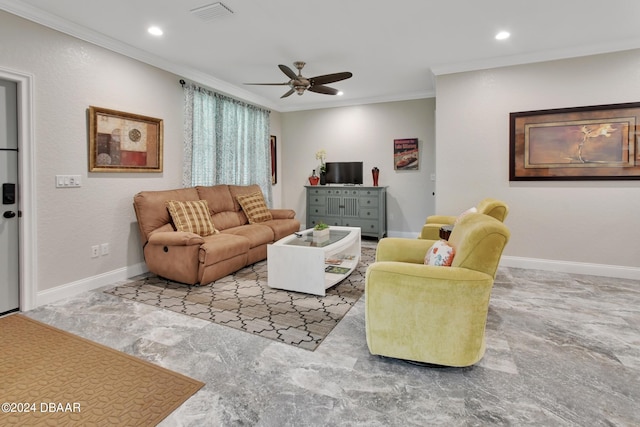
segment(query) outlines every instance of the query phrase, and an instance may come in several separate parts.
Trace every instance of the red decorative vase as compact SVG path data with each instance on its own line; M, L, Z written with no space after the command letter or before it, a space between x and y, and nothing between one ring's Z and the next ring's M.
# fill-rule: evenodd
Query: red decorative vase
M373 183L374 186L378 186L379 170L377 167L372 169L372 173Z
M313 170L312 175L308 178L309 180L310 185L314 185L312 186L318 185L318 183L320 179L315 173L315 170Z

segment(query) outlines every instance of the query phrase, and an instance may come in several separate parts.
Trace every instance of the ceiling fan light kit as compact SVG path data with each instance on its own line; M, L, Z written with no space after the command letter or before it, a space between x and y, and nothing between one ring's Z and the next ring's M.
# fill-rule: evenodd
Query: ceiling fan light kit
M278 65L280 69L290 80L284 83L244 83L248 85L286 85L290 87L290 90L280 97L285 98L295 93L301 95L307 90L316 93L330 95L337 95L341 91L324 85L344 80L352 77L352 72L343 72L330 74L309 78L302 76L301 71L306 64L304 61L297 61L292 64L298 71L298 75L287 66L282 64Z

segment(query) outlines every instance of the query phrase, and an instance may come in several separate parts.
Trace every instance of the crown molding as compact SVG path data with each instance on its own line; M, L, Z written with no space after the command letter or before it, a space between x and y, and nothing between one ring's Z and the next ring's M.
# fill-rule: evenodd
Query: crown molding
M435 65L430 69L434 76L481 70L534 63L566 59L631 50L640 48L640 39L627 39L619 41L592 45L578 46L570 48L554 49L524 54L490 58L479 60L447 64Z
M271 101L224 81L194 69L176 64L125 43L123 43L80 25L71 22L32 6L11 0L0 0L0 9L23 18L74 37L98 46L172 73L183 78L211 88L226 95L270 109L277 109L277 105Z
M101 47L172 73L183 78L208 87L218 92L279 112L287 112L379 103L435 97L435 91L421 91L405 94L337 101L293 106L277 103L195 69L176 64L125 43L123 43L80 25L76 24L27 4L12 0L0 0L0 9L20 17Z
M404 101L428 98L435 98L435 91L417 91L415 92L375 97L338 100L334 102L299 105L290 107L285 105L279 104L277 110L280 112L288 112L334 108L361 105L390 102Z

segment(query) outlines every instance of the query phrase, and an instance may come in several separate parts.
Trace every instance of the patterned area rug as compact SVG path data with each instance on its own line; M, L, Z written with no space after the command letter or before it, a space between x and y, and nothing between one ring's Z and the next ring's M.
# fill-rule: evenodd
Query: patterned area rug
M129 355L18 314L0 318L0 340L3 346L0 356L0 396L2 400L2 410L0 414L0 425L33 426L149 426L156 425L202 387L203 383Z
M362 247L362 255L359 264L352 274L340 283L329 289L324 297L269 288L267 284L267 264L266 260L244 268L235 273L204 286L190 286L154 276L149 276L106 290L107 293L228 326L267 338L313 351L325 338L363 294L366 269L375 258L375 248Z

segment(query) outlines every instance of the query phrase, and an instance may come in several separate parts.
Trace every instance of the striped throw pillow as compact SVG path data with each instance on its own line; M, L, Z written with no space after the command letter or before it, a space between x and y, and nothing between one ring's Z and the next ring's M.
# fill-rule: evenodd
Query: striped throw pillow
M263 194L260 192L256 192L244 195L238 195L236 198L239 204L240 204L248 219L250 224L259 223L273 219L272 215L267 206L264 200Z
M209 208L206 200L192 201L183 201L185 202L171 200L166 202L167 207L177 231L190 232L197 234L203 237L219 233L215 228L211 220Z

